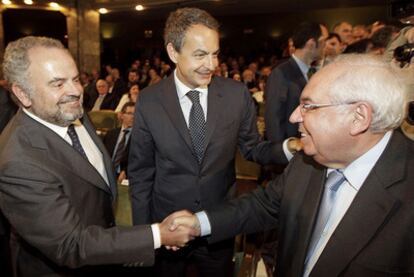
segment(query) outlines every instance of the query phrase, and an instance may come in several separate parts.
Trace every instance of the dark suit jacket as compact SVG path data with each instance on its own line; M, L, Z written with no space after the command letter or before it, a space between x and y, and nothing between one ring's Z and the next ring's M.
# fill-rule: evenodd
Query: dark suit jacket
M118 105L119 99L117 99L117 95L115 95L112 93L108 93L104 98L101 104L100 109L101 110L107 109L111 110L115 110L116 106ZM88 110L91 110L93 107L99 95L98 93L93 93L90 97L89 101Z
M105 146L108 152L113 159L114 152L113 154L121 129L122 128L117 128L115 129L109 130L106 134L103 140ZM128 156L130 145L130 138L127 142L127 145L126 154L122 159L120 164L121 170L126 170L128 165Z
M297 64L293 58L289 58L288 60L274 68L267 81L265 91L266 102L265 117L266 135L267 139L276 142L281 142L289 137L298 136L298 125L289 123L289 118L291 114L298 105L301 93L306 84L306 80Z
M14 239L13 252L13 266L20 276L32 276L81 275L96 276L90 271L97 267L84 267L78 270L70 269L90 265L131 262L139 262L143 265L151 265L154 257L153 242L150 226L138 226L130 229L114 227L114 220L112 205L116 195L116 184L110 159L103 145L86 116L82 119L84 126L102 153L110 185L108 186L96 169L64 140L51 130L26 115L23 111L19 111L6 128L0 138L0 206L13 229L12 234Z
M395 131L391 140L380 158L370 173L324 249L310 276L347 276L351 277L380 276L413 276L414 269L414 143L398 131ZM295 156L280 178L270 183L266 190L257 190L252 194L207 212L212 228L211 241L221 240L241 232L251 232L279 226L276 276L303 276L304 263L317 215L318 207L322 196L326 173L326 169L315 163L310 157L300 154Z
M179 102L174 81L174 74L158 83L143 90L137 103L131 141L128 172L133 209L133 219L135 224L140 224L158 221L174 211L185 209L195 212L212 207L226 199L229 189L235 183L235 169L234 164L236 151L238 146L247 159L265 163L276 162L287 162L281 146L267 142L261 142L256 126L256 119L254 106L250 94L245 86L239 82L219 77L214 77L208 89L208 103L207 126L205 152L201 165L199 165L192 146L189 132Z

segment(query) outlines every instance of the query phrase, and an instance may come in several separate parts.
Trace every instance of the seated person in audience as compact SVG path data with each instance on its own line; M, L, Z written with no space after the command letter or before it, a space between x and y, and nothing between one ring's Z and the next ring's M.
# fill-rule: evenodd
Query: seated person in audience
M249 90L251 94L258 91L258 89L256 83L255 76L254 72L250 69L245 69L242 74L242 80Z
M130 102L136 103L137 101L140 90L138 83L132 83L130 87L129 92L123 95L117 106L115 110L115 112L120 112L125 103Z
M115 172L118 177L118 182L122 182L126 177L126 171L128 163L129 140L134 119L135 106L135 102L126 102L123 106L119 114L119 119L121 123L121 127L114 129L108 131L104 138L104 144L112 158L112 160L115 170Z
M150 78L149 83L148 81L148 86L150 86L159 82L160 80L161 82L161 78L158 73L154 68L150 68L152 69L149 69L148 74Z
M109 93L109 87L107 81L102 79L99 79L96 83L96 88L98 93L99 94L94 97L92 97L90 101L93 103L92 108L91 110L94 111L107 109L114 110L116 106L117 103L115 98L114 95Z
M139 73L136 69L130 69L128 72L128 74L127 79L128 77L127 89L129 90L133 84L138 83L140 78Z

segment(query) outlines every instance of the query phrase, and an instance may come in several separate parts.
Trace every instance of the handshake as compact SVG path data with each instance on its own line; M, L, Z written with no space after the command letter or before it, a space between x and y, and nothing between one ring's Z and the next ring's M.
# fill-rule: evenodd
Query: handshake
M161 244L170 250L176 251L185 246L190 241L201 234L200 225L199 221L196 215L193 214L186 210L182 210L171 214L162 221L159 225Z

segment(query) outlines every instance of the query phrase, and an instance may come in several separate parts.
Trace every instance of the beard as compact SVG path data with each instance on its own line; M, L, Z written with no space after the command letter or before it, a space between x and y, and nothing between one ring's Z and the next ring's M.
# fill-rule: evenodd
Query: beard
M46 121L53 124L64 127L68 126L74 121L83 117L84 110L82 105L83 101L83 95L79 96L67 96L63 98L56 104L54 109L44 109L38 108L34 105L31 107L31 111L36 115ZM75 101L79 101L79 106L75 107L67 106Z

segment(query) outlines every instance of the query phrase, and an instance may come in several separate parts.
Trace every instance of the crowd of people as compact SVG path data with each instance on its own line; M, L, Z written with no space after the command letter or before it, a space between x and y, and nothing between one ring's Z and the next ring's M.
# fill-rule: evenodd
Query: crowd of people
M102 71L79 72L73 58L60 42L50 38L29 36L10 43L5 50L3 73L12 96L20 107L0 136L0 206L6 224L0 224L0 235L10 241L5 267L11 264L13 276L68 276L136 274L143 276L186 276L189 266L195 266L197 276L231 276L235 234L274 230L279 243L270 251L274 263L267 264L270 273L279 276L371 276L394 274L405 276L414 273L414 204L413 191L414 143L401 132L400 127L406 116L409 93L404 74L413 72L410 63L401 68L390 60L395 43L414 43L414 27L401 28L376 22L369 27L342 22L334 25L331 34L323 23L306 22L296 25L287 42L283 57L258 57L251 59L220 56L218 21L205 11L195 8L180 8L170 14L166 22L164 37L165 48L170 61L163 61L158 57L133 61L126 73L107 64ZM239 150L245 159L265 165L277 166L268 184L241 198L232 199L231 189L235 182L235 154ZM117 198L117 181L128 178L132 207L133 227L116 227L112 207ZM103 139L98 136L88 117L87 111L112 110L119 113L120 127L109 131ZM257 128L257 115L264 116L266 133L262 137ZM139 267L153 266L144 271Z

